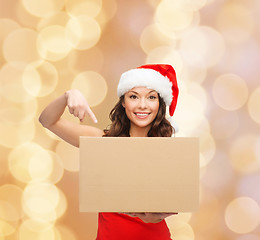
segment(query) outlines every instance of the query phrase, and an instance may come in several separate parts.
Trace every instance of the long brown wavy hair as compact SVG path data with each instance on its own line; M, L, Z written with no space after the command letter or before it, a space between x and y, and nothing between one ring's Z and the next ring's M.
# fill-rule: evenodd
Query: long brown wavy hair
M115 106L111 111L109 117L111 121L109 128L104 130L105 134L102 136L107 137L130 137L129 131L130 129L130 121L127 116L125 112L125 108L122 105L122 104L124 100L124 96L121 96L119 100ZM170 123L165 117L166 111L166 105L164 101L160 96L158 93L159 99L159 107L158 112L156 117L152 123L151 127L147 135L147 137L171 137L174 132L175 134L175 130Z

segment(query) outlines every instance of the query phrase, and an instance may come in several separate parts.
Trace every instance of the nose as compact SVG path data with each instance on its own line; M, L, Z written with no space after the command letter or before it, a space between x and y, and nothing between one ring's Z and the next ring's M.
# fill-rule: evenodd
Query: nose
M140 109L145 109L147 107L146 100L143 98L141 98L139 104Z

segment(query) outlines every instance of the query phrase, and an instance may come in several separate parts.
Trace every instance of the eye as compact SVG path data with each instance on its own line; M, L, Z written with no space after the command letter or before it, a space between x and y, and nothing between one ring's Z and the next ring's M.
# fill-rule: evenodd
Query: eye
M150 98L148 99L156 99L157 97L152 95L148 97Z
M130 96L131 99L137 99L137 96L133 94L133 95Z

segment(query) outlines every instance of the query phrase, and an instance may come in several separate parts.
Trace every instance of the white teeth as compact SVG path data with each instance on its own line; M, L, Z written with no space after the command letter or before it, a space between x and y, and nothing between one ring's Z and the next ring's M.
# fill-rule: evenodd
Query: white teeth
M149 114L144 113L146 114L140 113L136 113L136 115L141 116L147 116Z

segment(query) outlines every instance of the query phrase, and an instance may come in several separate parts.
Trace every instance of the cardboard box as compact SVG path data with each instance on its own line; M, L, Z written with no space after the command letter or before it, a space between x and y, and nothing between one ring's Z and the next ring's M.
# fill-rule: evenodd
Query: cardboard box
M80 170L79 177L80 211L85 212L190 212L198 210L199 202L199 142L198 138L180 138L152 137L143 138L117 137L80 137Z

